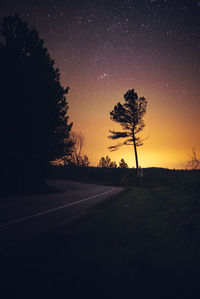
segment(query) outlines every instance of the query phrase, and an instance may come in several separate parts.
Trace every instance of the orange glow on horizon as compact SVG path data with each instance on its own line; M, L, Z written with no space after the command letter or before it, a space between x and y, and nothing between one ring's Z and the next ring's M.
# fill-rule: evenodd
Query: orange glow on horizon
M185 169L187 162L190 157L192 147L200 150L200 133L198 129L199 118L198 117L198 110L194 111L192 105L189 103L180 109L179 105L169 104L171 94L166 94L166 100L161 102L158 97L154 97L153 92L144 89L143 92L138 92L138 95L145 96L148 103L147 112L144 118L146 126L140 136L147 137L142 147L138 147L139 164L142 167L160 167L181 169ZM123 146L118 150L114 152L109 152L108 147L116 141L108 139L109 129L121 129L120 126L113 122L109 118L109 113L113 108L115 104L119 101L123 102L123 95L125 91L131 88L124 87L120 92L115 92L115 94L110 91L108 93L100 92L95 96L95 102L87 101L88 95L81 97L79 106L73 104L73 98L75 97L73 89L69 95L69 112L70 118L74 123L73 130L84 134L85 140L85 144L83 150L91 162L91 166L96 166L102 156L109 156L118 163L123 157L130 167L135 167L135 160L133 146ZM135 88L136 92L141 88ZM86 91L90 98L90 92Z
M143 167L151 167L184 168L192 153L193 147L200 157L200 69L199 36L200 30L199 1L158 1L154 0L138 1L118 0L113 6L113 1L42 1L36 4L37 1L0 1L5 3L0 11L1 18L18 13L28 24L30 28L34 27L38 30L40 38L44 39L44 44L60 73L61 85L65 88L69 86L69 92L67 96L69 121L73 122L73 131L82 133L86 141L82 152L87 155L93 166L97 165L101 157L107 155L118 163L123 157L130 167L135 166L134 148L125 145L115 152L109 152L108 147L114 144L114 140L108 139L109 131L120 127L110 120L110 112L119 101L124 102L123 95L130 89L134 89L140 97L144 96L147 101L147 111L144 119L146 127L140 136L148 137L143 146L138 148L139 165Z

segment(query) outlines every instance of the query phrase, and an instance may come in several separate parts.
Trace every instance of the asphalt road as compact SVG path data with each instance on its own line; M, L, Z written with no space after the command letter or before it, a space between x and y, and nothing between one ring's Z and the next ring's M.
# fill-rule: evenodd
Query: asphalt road
M122 191L122 188L118 187L102 186L98 185L86 184L68 181L48 181L48 183L55 187L59 188L61 192L59 193L45 195L29 196L18 197L1 200L0 205L0 251L2 251L17 244L22 241L26 240L30 240L34 237L44 233L69 222L73 220L86 212L88 208Z

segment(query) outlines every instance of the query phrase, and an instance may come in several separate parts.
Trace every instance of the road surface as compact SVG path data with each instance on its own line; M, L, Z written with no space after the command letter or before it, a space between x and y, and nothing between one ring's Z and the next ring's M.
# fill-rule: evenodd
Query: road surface
M12 198L8 198L0 201L0 251L4 250L17 244L22 241L31 239L35 236L37 236L69 222L86 212L88 208L123 190L119 187L102 186L98 185L86 184L68 181L48 181L49 184L60 189L62 193L32 196L27 196Z

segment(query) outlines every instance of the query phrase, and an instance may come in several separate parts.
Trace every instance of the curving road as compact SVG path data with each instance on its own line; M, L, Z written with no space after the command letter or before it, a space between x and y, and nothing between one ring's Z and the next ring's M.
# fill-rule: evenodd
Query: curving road
M60 189L61 193L43 195L18 197L2 200L0 203L0 250L3 250L16 244L22 241L31 239L36 236L52 229L56 227L67 223L78 217L87 211L87 209L105 199L120 192L124 188L79 183L68 181L48 181L49 184Z

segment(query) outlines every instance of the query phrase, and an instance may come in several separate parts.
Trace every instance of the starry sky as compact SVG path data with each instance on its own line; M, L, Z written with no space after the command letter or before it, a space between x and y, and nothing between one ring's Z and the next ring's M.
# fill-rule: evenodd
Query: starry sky
M141 137L147 137L143 146L138 148L139 164L143 167L151 167L184 168L189 158L193 147L200 153L200 7L200 1L192 0L93 0L78 1L74 0L37 0L21 1L1 0L0 7L0 20L5 16L17 13L28 22L29 26L37 29L39 33L61 73L61 82L64 87L69 86L70 90L68 97L70 119L74 122L73 131L82 132L85 138L84 153L88 155L92 165L96 165L102 156L108 155L117 162L123 157L130 167L135 166L133 147L127 146L121 147L117 152L109 152L108 148L114 141L108 139L109 129L118 129L118 125L110 120L109 113L118 101L123 102L123 96L127 90L134 88L138 95L146 97L148 104L147 112L144 118L146 125Z

